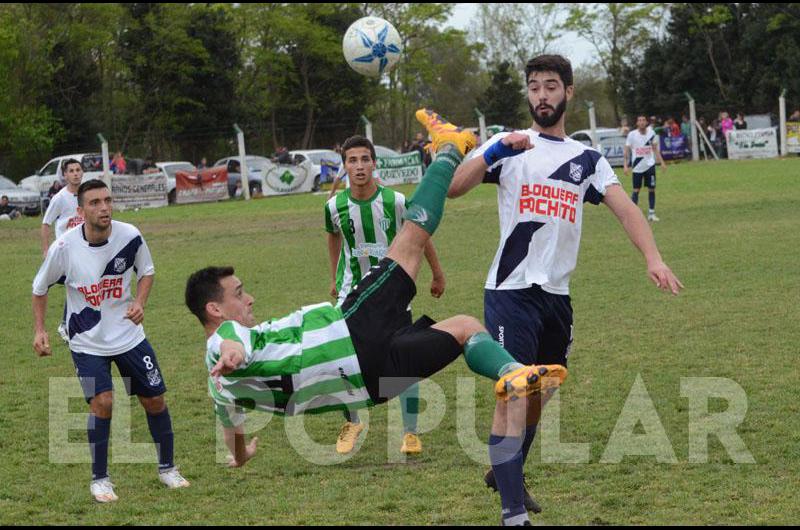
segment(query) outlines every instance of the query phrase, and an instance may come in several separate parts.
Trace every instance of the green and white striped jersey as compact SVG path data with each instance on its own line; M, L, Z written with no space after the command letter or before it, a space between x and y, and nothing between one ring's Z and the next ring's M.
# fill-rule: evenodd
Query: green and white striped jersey
M341 310L327 303L304 307L281 319L271 320L251 328L232 321L225 321L207 341L206 365L209 372L219 360L221 346L224 340L231 340L244 345L245 360L237 370L226 376L208 379L209 393L215 405L215 410L223 425L229 427L240 425L244 420L244 409L268 411L284 415L292 415L358 408L373 405L366 389L354 347Z
M338 305L341 305L347 295L367 273L370 267L376 265L386 254L391 243L402 225L402 216L406 209L405 195L388 188L378 186L376 193L368 200L353 199L350 188L330 199L325 206L325 230L332 234L341 233L344 239L337 267L336 287L339 294Z

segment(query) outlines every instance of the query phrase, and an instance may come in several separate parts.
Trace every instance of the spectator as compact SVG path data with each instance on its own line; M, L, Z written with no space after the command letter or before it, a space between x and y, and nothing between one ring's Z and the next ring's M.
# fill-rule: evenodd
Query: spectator
M342 154L342 148L340 143L336 142L333 149L335 152L341 156Z
M682 122L680 128L681 134L687 138L691 138L692 125L688 116L684 114L682 117Z
M55 180L50 188L49 187L48 194L48 199L53 199L51 198L55 195L61 190L63 186L60 180Z
M404 140L402 146L401 153L407 153L411 151L412 149L412 145L410 141L408 140Z
M127 169L127 165L122 153L118 151L115 154L111 162L110 168L113 174L122 174L126 173Z
M747 123L745 120L744 114L738 111L736 119L734 121L734 128L737 130L746 130L747 128Z
M788 121L800 121L800 109L796 109L790 116Z
M627 136L630 131L630 126L629 128L627 117L623 117L620 122L619 131L621 135Z
M734 129L734 124L732 119L730 118L728 113L724 111L720 113L720 119L719 117L721 131L724 138L726 138L729 131Z
M424 169L429 165L430 161L430 156L425 147L427 142L422 132L417 132L415 136L414 142L412 144L412 150L419 151L423 165Z
M681 133L681 130L677 123L675 119L671 118L670 117L668 121L669 125L669 136L672 137L679 137Z
M274 161L279 164L287 165L291 165L293 162L292 156L290 155L287 146L281 146L276 152L274 157Z
M10 205L8 196L4 195L0 199L0 221L11 220L19 218L21 214L16 207Z
M206 157L202 157L201 160L197 166L198 170L202 170L208 168L208 165Z

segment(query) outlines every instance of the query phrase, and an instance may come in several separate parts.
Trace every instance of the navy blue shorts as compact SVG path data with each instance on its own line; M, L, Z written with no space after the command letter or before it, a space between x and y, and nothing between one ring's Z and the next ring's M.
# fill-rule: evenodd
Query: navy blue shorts
M569 296L552 294L545 291L537 284L527 289L513 290L485 290L485 324L489 332L517 361L526 365L539 364L559 364L567 367L567 360L572 342L573 313Z
M652 165L652 167L645 171L646 172L638 173L635 172L632 174L633 186L634 189L640 189L643 183L649 188L656 188L656 167Z
M98 356L72 352L73 360L87 403L95 396L101 393L113 390L113 386L111 374L111 362L115 363L124 381L128 395L135 395L143 397L158 397L167 391L158 364L155 353L148 341L144 340L135 348L125 353L114 356Z

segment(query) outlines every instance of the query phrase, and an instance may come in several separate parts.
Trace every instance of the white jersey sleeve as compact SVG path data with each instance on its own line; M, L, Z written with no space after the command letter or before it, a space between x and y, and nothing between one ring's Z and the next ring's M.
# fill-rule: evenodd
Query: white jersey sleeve
M607 188L612 185L619 185L620 183L610 164L605 157L600 157L597 161L594 171L587 180L590 188L584 196L586 201L596 205L600 203L606 193Z
M50 287L58 282L66 274L66 268L64 262L64 243L57 240L52 243L48 250L47 255L36 276L33 282L33 294L37 296L43 296L47 294Z
M152 259L149 249L143 237L141 238L142 243L136 254L134 265L138 280L145 276L155 275L154 265Z
M42 224L46 224L52 226L56 221L59 217L61 213L61 205L62 203L60 199L61 195L60 194L56 194L51 201L48 206L43 219Z

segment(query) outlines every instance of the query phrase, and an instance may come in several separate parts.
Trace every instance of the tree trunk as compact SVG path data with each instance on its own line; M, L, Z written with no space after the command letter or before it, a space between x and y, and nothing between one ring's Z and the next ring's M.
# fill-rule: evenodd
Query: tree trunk
M301 144L303 149L308 149L312 139L314 120L314 106L309 83L308 68L308 61L306 56L303 56L301 64L300 73L303 81L304 95L306 107L306 124L303 139Z

